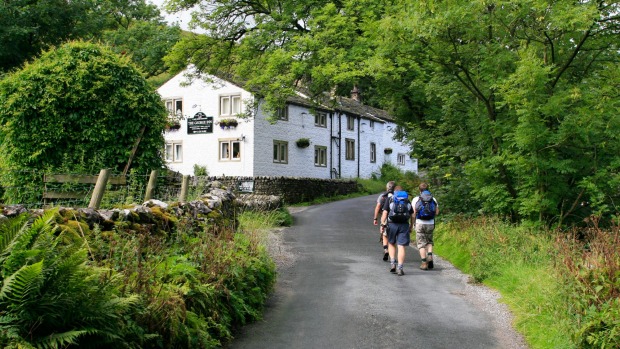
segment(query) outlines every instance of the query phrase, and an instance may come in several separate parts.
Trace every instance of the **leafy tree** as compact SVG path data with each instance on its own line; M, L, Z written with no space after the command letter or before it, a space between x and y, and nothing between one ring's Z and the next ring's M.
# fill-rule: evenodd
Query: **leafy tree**
M8 75L0 83L0 169L17 174L11 177L4 176L2 185L6 188L5 196L17 199L25 186L33 185L20 171L34 170L43 171L88 171L94 173L103 168L110 168L117 172L123 171L129 159L135 143L139 140L139 145L131 166L142 173L162 167L160 152L163 147L162 131L166 122L166 111L158 95L152 91L138 70L125 58L116 55L106 48L92 43L74 42L48 52L22 70ZM33 197L24 199L37 200Z
M191 37L178 44L168 60L180 67L192 62L202 72L224 76L231 75L247 81L248 88L257 89L274 108L301 85L317 96L326 91L348 91L353 84L364 86L373 96L369 102L389 110L395 115L402 128L398 136L416 146L413 154L420 158L421 168L446 190L443 194L460 205L451 208L506 215L514 221L522 219L560 223L591 212L578 212L582 201L595 203L595 213L616 212L613 201L618 198L619 166L616 156L619 150L619 50L617 37L620 26L620 1L553 2L544 0L511 1L389 2L379 0L307 1L251 1L208 1L208 10L195 17L209 35ZM197 5L197 0L172 0L172 7L179 9Z
M167 69L162 59L176 42L180 39L181 31L178 26L170 27L165 24L158 7L143 0L107 0L103 1L83 0L72 1L56 0L35 1L29 0L0 2L0 37L0 72L13 70L47 50L70 40L83 39L101 40L109 44L118 53L128 54L132 59L149 77L162 73Z
M0 22L4 24L0 28L0 71L6 71L19 66L42 51L67 40L79 38L90 38L105 24L105 18L97 15L96 3L90 0L77 0L73 1L57 0L17 0L0 2Z
M135 21L126 28L122 27L115 30L106 31L103 35L103 39L107 44L111 46L113 51L119 54L128 54L136 65L139 66L147 78L159 75L167 71L167 66L163 59L181 37L181 29L178 27L169 27L161 23L153 21Z

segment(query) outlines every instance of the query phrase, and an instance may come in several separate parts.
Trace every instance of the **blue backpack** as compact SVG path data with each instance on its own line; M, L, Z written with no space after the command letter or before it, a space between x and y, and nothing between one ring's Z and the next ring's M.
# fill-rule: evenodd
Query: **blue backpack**
M419 199L416 204L416 218L423 220L430 220L434 219L436 210L436 204L430 191L426 190L420 194Z
M410 203L408 197L408 193L405 191L396 191L391 198L392 202L388 216L391 222L398 223L407 223L411 217L410 208Z

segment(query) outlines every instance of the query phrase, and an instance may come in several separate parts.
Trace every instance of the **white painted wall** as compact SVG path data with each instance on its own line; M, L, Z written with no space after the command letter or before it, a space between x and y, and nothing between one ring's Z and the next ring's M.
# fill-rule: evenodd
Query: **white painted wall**
M234 129L222 130L218 125L214 125L212 134L187 134L187 120L182 120L180 130L166 131L164 136L167 141L180 141L183 145L183 157L182 162L168 162L167 165L173 170L185 174L193 174L195 164L207 167L208 174L216 176L223 175L252 176L254 171L252 158L254 133L253 120L245 120L239 119L239 125ZM253 96L248 92L239 87L223 80L216 84L207 83L203 81L195 81L189 86L182 86L188 79L181 73L159 87L158 92L163 99L178 98L183 100L183 114L186 119L193 116L200 111L214 118L215 123L222 119L219 115L219 102L221 94L229 94L240 93L244 101L252 100ZM241 142L241 160L219 161L219 140L240 139L245 135L245 141Z
M272 176L326 178L333 178L332 169L338 170L342 178L368 178L374 173L378 174L381 166L386 160L404 171L417 171L417 161L411 159L406 155L404 165L397 165L397 154L402 153L407 154L408 148L392 139L393 133L389 130L395 127L395 123L375 121L374 128L370 128L370 121L364 118L360 120L355 116L355 130L347 130L347 121L346 114L338 112L328 112L327 127L316 127L314 116L307 107L288 104L288 121L280 120L271 124L260 106L253 119L239 119L239 125L234 129L222 129L216 124L211 134L187 134L187 120L182 120L180 130L166 131L164 136L167 141L181 142L183 146L183 159L179 162L167 162L170 168L183 174L193 174L195 164L206 167L210 176ZM186 118L193 117L198 111L213 117L216 123L219 119L219 104L221 95L239 93L246 102L252 101L253 97L248 91L226 81L220 81L215 84L202 81L194 81L188 86L182 86L188 81L182 72L161 86L158 91L164 100L174 98L183 100L183 113ZM219 160L219 142L225 140L241 140L241 159L225 161ZM288 163L284 164L273 162L273 148L274 140L288 142ZM314 166L314 146L327 146L327 166ZM345 138L355 139L355 160L345 160ZM375 164L370 162L370 142L376 143L377 152ZM310 138L311 144L306 148L298 148L295 143L300 138ZM338 137L339 129L341 133L339 149L331 136ZM393 149L392 155L385 155L383 150L388 147ZM243 109L248 106L243 102Z

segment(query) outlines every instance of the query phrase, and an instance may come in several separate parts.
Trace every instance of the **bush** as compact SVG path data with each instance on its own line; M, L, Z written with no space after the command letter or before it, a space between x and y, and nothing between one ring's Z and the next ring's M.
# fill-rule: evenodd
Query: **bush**
M163 134L167 113L159 95L152 90L139 71L132 65L127 57L119 57L103 46L82 42L74 42L46 52L39 58L19 71L6 75L0 83L0 170L13 175L0 177L1 183L10 202L28 203L39 200L40 191L22 199L24 188L34 185L26 171L35 171L39 173L59 171L66 173L97 173L100 169L109 168L115 173L121 173L127 164L136 141L140 139L138 150L132 160L132 167L143 173L163 167L163 162L160 153L164 145Z

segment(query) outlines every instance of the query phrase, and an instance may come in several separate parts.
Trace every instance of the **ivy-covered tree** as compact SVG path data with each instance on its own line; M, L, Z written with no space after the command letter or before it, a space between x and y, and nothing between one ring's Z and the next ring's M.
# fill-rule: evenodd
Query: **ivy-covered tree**
M524 219L560 224L569 219L579 220L585 214L618 212L614 204L620 196L620 164L616 159L620 149L619 47L620 1L474 1L426 2L366 0L262 1L219 1L171 0L172 8L185 9L200 3L208 10L194 16L208 36L196 35L179 43L168 59L180 66L192 63L202 72L220 75L234 75L247 82L249 88L259 90L274 107L301 85L316 95L328 91L349 91L353 84L364 86L373 96L366 101L390 110L396 117L403 130L398 135L412 144L421 169L443 186L451 210L502 214L516 221ZM590 202L593 210L578 212L582 202Z
M0 169L14 176L2 176L6 196L16 199L30 183L22 171L69 171L97 173L101 168L109 168L118 173L123 171L130 158L133 146L139 139L139 145L130 166L143 174L162 167L163 131L167 114L159 95L151 89L142 75L127 58L118 56L105 47L91 43L72 42L50 51L21 70L7 75L0 83Z

